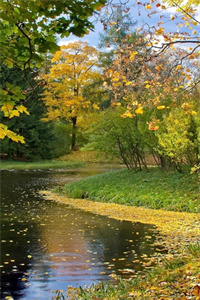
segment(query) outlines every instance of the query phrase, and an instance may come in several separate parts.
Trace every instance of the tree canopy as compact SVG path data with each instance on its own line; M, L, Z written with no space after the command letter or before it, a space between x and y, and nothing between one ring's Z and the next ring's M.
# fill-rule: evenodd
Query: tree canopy
M56 52L52 59L52 67L49 74L43 76L46 81L46 90L44 94L44 100L47 107L47 120L58 120L71 122L73 126L72 137L72 149L75 149L75 131L77 124L77 120L83 113L84 110L88 110L90 108L98 108L97 104L92 102L93 98L91 94L90 99L84 98L84 92L85 88L94 82L99 80L101 77L99 71L97 70L98 64L97 50L93 47L89 46L86 42L72 42L67 45L61 47L60 51Z
M57 36L66 37L71 33L81 37L90 29L95 28L88 19L91 16L105 4L105 0L76 1L62 0L47 0L43 1L39 0L0 0L0 46L1 50L0 57L0 63L9 67L16 67L25 71L25 80L27 80L26 71L35 67L40 67L44 58L43 56L47 51L54 52L59 49L56 43ZM26 99L24 95L25 91L22 92L18 86L8 84L0 91L2 104L2 110L5 115L11 116L13 109L17 115L24 112L27 113L23 104L19 106L14 109L16 102ZM0 138L8 137L15 141L24 142L23 138L8 129L6 125L0 124Z

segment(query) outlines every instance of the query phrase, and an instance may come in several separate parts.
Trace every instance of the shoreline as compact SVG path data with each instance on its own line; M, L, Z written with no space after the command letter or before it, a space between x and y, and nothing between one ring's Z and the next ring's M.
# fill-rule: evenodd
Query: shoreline
M162 243L159 236L159 241L166 248L180 251L182 246L184 246L190 243L195 243L198 236L200 240L200 215L195 213L167 211L160 209L156 210L143 207L130 206L112 203L108 203L96 202L83 199L79 199L69 198L63 195L58 194L50 191L41 191L40 194L47 200L55 201L64 203L78 209L84 210L89 212L112 218L119 220L124 220L132 222L138 222L142 223L155 225L160 233L161 235Z

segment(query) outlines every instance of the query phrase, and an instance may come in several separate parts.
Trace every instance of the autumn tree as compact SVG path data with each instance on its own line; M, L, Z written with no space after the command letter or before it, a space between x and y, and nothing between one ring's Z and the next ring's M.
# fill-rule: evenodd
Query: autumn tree
M78 36L82 36L95 27L88 19L105 4L105 0L83 1L80 0L76 1L61 0L57 1L48 0L44 1L36 0L1 0L0 3L0 63L10 68L14 67L24 71L24 80L28 80L27 73L35 67L40 67L44 59L44 55L47 51L54 52L59 49L56 43L57 36L68 37L71 33ZM7 84L0 92L1 96L2 110L5 116L13 114L13 109L15 114L27 113L23 105L19 107L16 103L25 99L24 95L21 91L19 86ZM2 140L6 136L15 141L19 141L24 143L24 139L20 136L12 131L6 125L0 124L0 137Z
M47 113L46 120L60 120L66 122L70 122L72 125L72 134L71 149L76 150L76 134L77 124L79 120L84 113L85 110L94 109L98 109L97 104L93 102L92 94L89 98L84 97L84 90L94 82L101 79L100 73L97 69L98 65L97 50L93 47L89 46L86 42L79 42L72 42L65 46L62 46L60 50L56 52L52 60L52 67L49 74L43 77L46 81L46 90L44 96L44 101L48 111Z
M116 52L116 58L104 74L106 82L110 83L114 96L112 102L113 106L120 106L124 107L124 112L121 116L124 118L128 117L136 119L139 123L142 119L145 127L154 133L154 142L157 138L157 145L152 143L152 153L160 156L161 162L163 157L168 161L173 163L174 166L180 170L180 164L186 162L192 165L198 162L197 134L198 130L197 126L198 104L198 100L193 98L192 94L191 87L196 85L199 79L199 66L195 59L184 59L184 65L177 63L185 56L186 50L182 49L177 49L170 53L165 53L145 63L141 59L141 50L135 48L135 44L127 47L119 48ZM170 131L166 128L171 126Z
M138 33L146 37L146 52L144 56L144 60L148 60L166 51L167 49L183 45L189 49L189 55L195 55L199 56L200 38L198 33L200 23L198 16L199 0L189 0L185 1L177 0L162 0L138 1L122 0L118 2L112 0L108 0L105 7L106 8L102 10L101 21L106 29L107 25L107 16L105 19L104 15L108 15L112 18L114 10L118 8L125 12L129 10L131 13L132 17L140 22L140 26L138 23Z

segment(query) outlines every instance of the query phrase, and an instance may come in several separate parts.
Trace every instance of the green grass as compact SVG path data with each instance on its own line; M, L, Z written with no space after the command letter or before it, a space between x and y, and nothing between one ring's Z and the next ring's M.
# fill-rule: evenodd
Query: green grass
M175 211L200 212L199 177L198 179L198 174L194 174L173 172L163 172L156 168L151 168L149 172L144 171L135 173L134 171L125 169L117 171L113 171L89 177L76 182L69 183L64 186L62 193L70 197L79 198L86 198L90 200L102 202L112 202L120 204L124 204L134 206L142 206L154 209L162 209Z
M40 169L48 169L67 168L71 168L80 167L84 166L84 164L80 162L64 161L48 160L32 162L26 162L10 161L2 160L0 163L0 169L2 170L19 169L17 170Z

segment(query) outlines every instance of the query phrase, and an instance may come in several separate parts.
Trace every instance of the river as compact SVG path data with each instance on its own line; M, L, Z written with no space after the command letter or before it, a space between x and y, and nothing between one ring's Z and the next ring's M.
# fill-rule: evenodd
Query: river
M153 244L157 233L155 227L151 225L124 221L120 221L75 209L65 204L46 200L39 194L39 190L46 190L56 185L61 185L67 182L108 170L101 168L95 168L87 169L83 168L74 170L43 170L21 171L14 170L1 172L1 277L1 299L6 299L6 296L10 296L15 300L47 300L55 296L55 290L62 290L66 291L68 286L79 287L102 281L113 280L114 274L129 277L142 271L142 263L146 258L155 254L155 248Z

